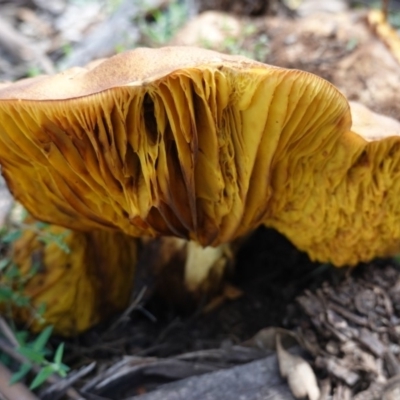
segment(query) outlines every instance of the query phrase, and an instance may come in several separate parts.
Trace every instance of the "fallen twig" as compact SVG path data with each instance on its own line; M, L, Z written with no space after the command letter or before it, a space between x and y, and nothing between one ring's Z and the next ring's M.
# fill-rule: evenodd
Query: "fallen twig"
M138 1L124 0L119 6L118 10L111 16L98 25L91 33L86 36L80 44L76 46L68 56L64 60L60 62L59 67L61 70L77 66L81 66L86 64L93 60L109 56L115 54L117 46L126 45L131 48L138 40L140 35L139 29L132 25L132 20L140 16L144 16L148 10L157 9L163 2L163 0L154 0L148 1L144 4Z
M43 391L42 391L40 395L41 399L57 400L61 398L65 394L68 389L80 379L92 372L96 365L96 362L92 362L92 363L84 367L77 371L74 371L66 378L54 383ZM79 397L83 400L85 400L84 397Z
M12 374L4 365L0 363L0 393L8 400L39 400L25 385L21 383L17 383L13 385L9 384Z
M0 15L0 46L7 50L7 52L11 54L13 58L20 62L26 62L31 63L36 62L41 69L46 73L51 74L55 72L52 61L46 55L37 51L35 47L23 36L17 31L5 20Z

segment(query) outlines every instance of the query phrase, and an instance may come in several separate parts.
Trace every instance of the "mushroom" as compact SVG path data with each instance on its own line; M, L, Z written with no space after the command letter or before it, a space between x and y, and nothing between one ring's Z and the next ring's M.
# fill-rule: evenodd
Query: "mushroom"
M350 102L351 113L346 111L348 118L352 117L353 124L338 125L333 135L326 137L303 137L301 141L288 146L288 151L292 147L294 155L279 159L274 168L274 177L272 181L273 194L269 203L270 215L263 222L268 226L275 228L284 234L300 249L306 251L313 260L332 263L337 266L354 266L360 262L367 262L374 258L394 255L400 251L400 205L397 199L400 192L400 122L391 118L374 113L360 103ZM345 99L341 97L340 102L345 104Z
M173 236L194 242L197 247L220 246L246 234L261 224L277 228L315 260L329 261L338 266L351 265L379 256L391 254L399 249L400 227L400 206L396 200L400 190L399 139L395 130L382 128L380 135L371 138L352 124L352 115L346 98L330 83L310 73L270 66L239 56L232 56L198 48L168 47L159 49L140 48L92 64L86 68L74 68L54 76L42 76L0 86L0 160L5 178L13 194L36 218L78 231L89 232L99 229L139 237ZM206 274L187 273L195 279L203 279ZM216 259L221 256L222 251L214 251Z
M138 240L119 232L111 232L99 230L86 233L71 231L58 226L50 225L37 230L33 229L25 229L22 235L14 244L12 250L12 261L18 266L22 278L32 275L23 288L23 293L29 300L29 307L16 308L12 311L15 319L29 323L33 331L37 331L48 325L53 325L55 332L64 336L72 336L87 329L100 321L125 308L130 299L137 258ZM63 246L55 240L40 240L52 237L58 237L62 240ZM36 315L37 311L43 303L45 307L43 315ZM35 272L31 274L33 267Z

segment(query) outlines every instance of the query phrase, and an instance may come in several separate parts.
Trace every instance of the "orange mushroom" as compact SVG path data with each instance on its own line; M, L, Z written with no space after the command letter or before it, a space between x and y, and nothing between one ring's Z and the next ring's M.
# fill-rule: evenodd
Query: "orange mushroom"
M71 231L58 226L51 225L39 229L25 229L21 237L13 243L11 261L19 267L21 277L30 276L33 268L37 269L32 277L28 279L23 288L23 293L29 300L29 306L13 310L15 319L27 322L32 330L37 331L48 325L53 325L55 333L65 336L72 336L87 329L126 307L131 296L139 245L137 240L120 232L94 231L85 233ZM33 311L39 309L41 305L45 305L44 314L38 318ZM61 237L62 247L53 237Z

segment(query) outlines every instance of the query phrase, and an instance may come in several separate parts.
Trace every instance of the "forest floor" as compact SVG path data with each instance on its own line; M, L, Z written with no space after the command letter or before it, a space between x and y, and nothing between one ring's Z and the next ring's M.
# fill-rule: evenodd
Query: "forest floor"
M277 333L292 345L293 353L302 355L316 373L322 399L394 399L400 391L400 270L395 259L380 260L352 269L340 269L312 262L281 235L271 229L259 228L243 244L237 256L235 271L229 279L240 295L211 309L205 309L205 302L195 307L184 307L157 296L141 303L119 324L105 323L74 339L52 338L53 346L65 341L64 362L72 368L68 377L44 388L38 395L42 399L68 398L143 400L168 399L212 399L219 400L294 399L285 381L280 377L273 339ZM351 100L359 101L377 112L400 119L400 65L367 20L371 4L352 4L339 0L324 1L187 1L150 0L146 2L120 2L57 0L24 0L12 1L0 0L0 80L15 80L40 73L48 74L141 45L156 47L167 45L195 45L247 56L269 64L309 71L330 81ZM400 3L391 2L391 23L400 27ZM290 358L290 368L295 369L297 359Z

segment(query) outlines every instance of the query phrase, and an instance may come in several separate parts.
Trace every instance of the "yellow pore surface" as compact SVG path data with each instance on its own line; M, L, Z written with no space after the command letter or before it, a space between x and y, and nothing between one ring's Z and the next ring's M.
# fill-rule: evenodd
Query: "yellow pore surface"
M203 245L216 245L244 234L263 223L276 228L314 259L332 262L337 265L350 264L395 251L400 237L399 172L399 138L391 137L370 142L351 131L351 116L346 99L329 83L309 73L272 67L242 57L228 56L206 50L180 47L154 50L140 49L122 54L84 69L74 69L53 77L43 77L0 86L0 159L5 177L15 197L38 219L85 231L96 229L120 230L132 236L168 234L192 239Z
M121 233L112 233L104 231L99 231L88 233L81 233L73 232L57 226L51 226L43 230L44 234L63 235L62 240L69 249L69 254L59 247L54 240L47 244L39 241L37 233L29 230L24 231L23 236L13 244L13 261L19 266L22 276L30 272L33 267L39 269L24 287L24 294L31 299L30 304L36 309L42 304L46 305L43 317L46 325L53 325L56 333L66 336L74 335L87 329L101 320L126 307L131 293L137 255L136 239ZM32 308L22 309L15 310L15 317L26 322L33 322L32 330L40 330L44 327L39 323L40 319L33 319Z

